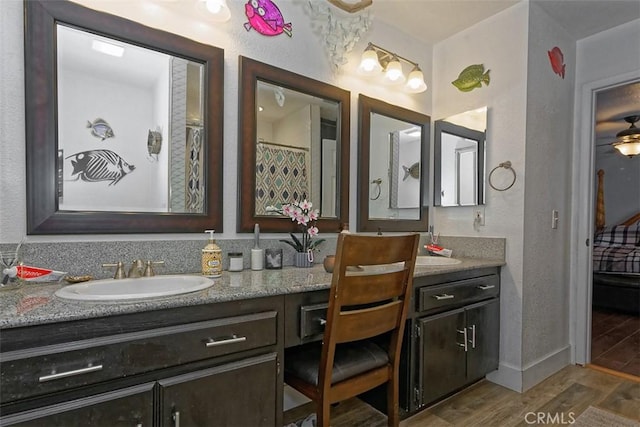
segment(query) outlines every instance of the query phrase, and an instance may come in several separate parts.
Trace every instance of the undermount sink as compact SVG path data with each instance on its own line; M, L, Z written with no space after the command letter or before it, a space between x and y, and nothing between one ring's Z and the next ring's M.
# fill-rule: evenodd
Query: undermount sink
M193 292L205 289L213 285L213 280L202 276L176 275L163 275L150 277L115 279L105 279L92 281L66 286L55 292L56 296L64 299L103 302L115 302L171 296Z
M417 256L415 266L434 266L453 265L461 263L461 260L457 259L437 256Z

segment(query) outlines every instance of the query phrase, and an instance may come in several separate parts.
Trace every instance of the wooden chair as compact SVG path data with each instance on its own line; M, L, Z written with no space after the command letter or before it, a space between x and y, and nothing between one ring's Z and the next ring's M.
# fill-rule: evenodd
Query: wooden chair
M399 364L404 327L409 305L419 238L418 234L398 236L368 236L353 234L339 234L323 341L286 349L285 358L284 381L316 403L317 426L329 427L330 405L387 383L387 410L389 426L399 426Z

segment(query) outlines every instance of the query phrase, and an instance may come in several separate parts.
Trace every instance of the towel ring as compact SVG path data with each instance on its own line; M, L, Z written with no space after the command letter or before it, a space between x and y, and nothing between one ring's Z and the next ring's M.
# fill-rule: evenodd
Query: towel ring
M514 185L516 181L516 173L512 166L511 162L507 160L492 169L489 175L488 180L489 184L494 190L501 191L506 191ZM513 175L513 180L509 185L504 188L498 188L493 185L492 180L492 174L499 168L503 168L507 169L511 171Z

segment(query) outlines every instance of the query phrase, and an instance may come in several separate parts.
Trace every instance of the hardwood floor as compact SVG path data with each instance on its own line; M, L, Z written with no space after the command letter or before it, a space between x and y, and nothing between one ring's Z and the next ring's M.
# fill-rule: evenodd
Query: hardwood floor
M592 331L591 360L592 364L640 377L640 317L636 316L597 309L592 310Z
M542 413L557 417L555 425L571 425L571 421L591 406L640 422L640 382L588 368L572 365L565 368L524 393L518 393L485 380L481 381L453 396L401 422L400 427L449 426L489 426L493 427L524 426L531 425L532 416L528 413ZM332 427L386 426L386 418L371 424L372 417L366 425L355 414L357 405L340 405L332 409ZM302 409L297 408L285 413L285 420L291 423L293 411ZM344 411L348 413L351 406L351 416L345 416Z
M521 394L484 380L448 399L430 408L403 421L400 427L437 426L528 426L526 418L528 412L556 414L564 414L564 419L569 420L571 411L575 418L590 406L594 406L640 422L640 383L588 368L572 365L566 367L531 389Z

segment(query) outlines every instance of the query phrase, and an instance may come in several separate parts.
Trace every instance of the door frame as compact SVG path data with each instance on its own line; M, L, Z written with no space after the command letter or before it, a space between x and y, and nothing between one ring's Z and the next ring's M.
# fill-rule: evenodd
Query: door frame
M598 92L640 80L640 71L635 71L583 84L579 98L576 102L577 112L574 116L576 123L574 127L573 165L572 182L572 205L574 210L571 231L571 254L570 258L571 272L571 297L570 313L572 321L570 325L570 338L573 345L571 358L573 363L586 364L591 362L591 323L592 283L592 245L594 228L595 142L595 100ZM589 245L584 244L589 238Z

